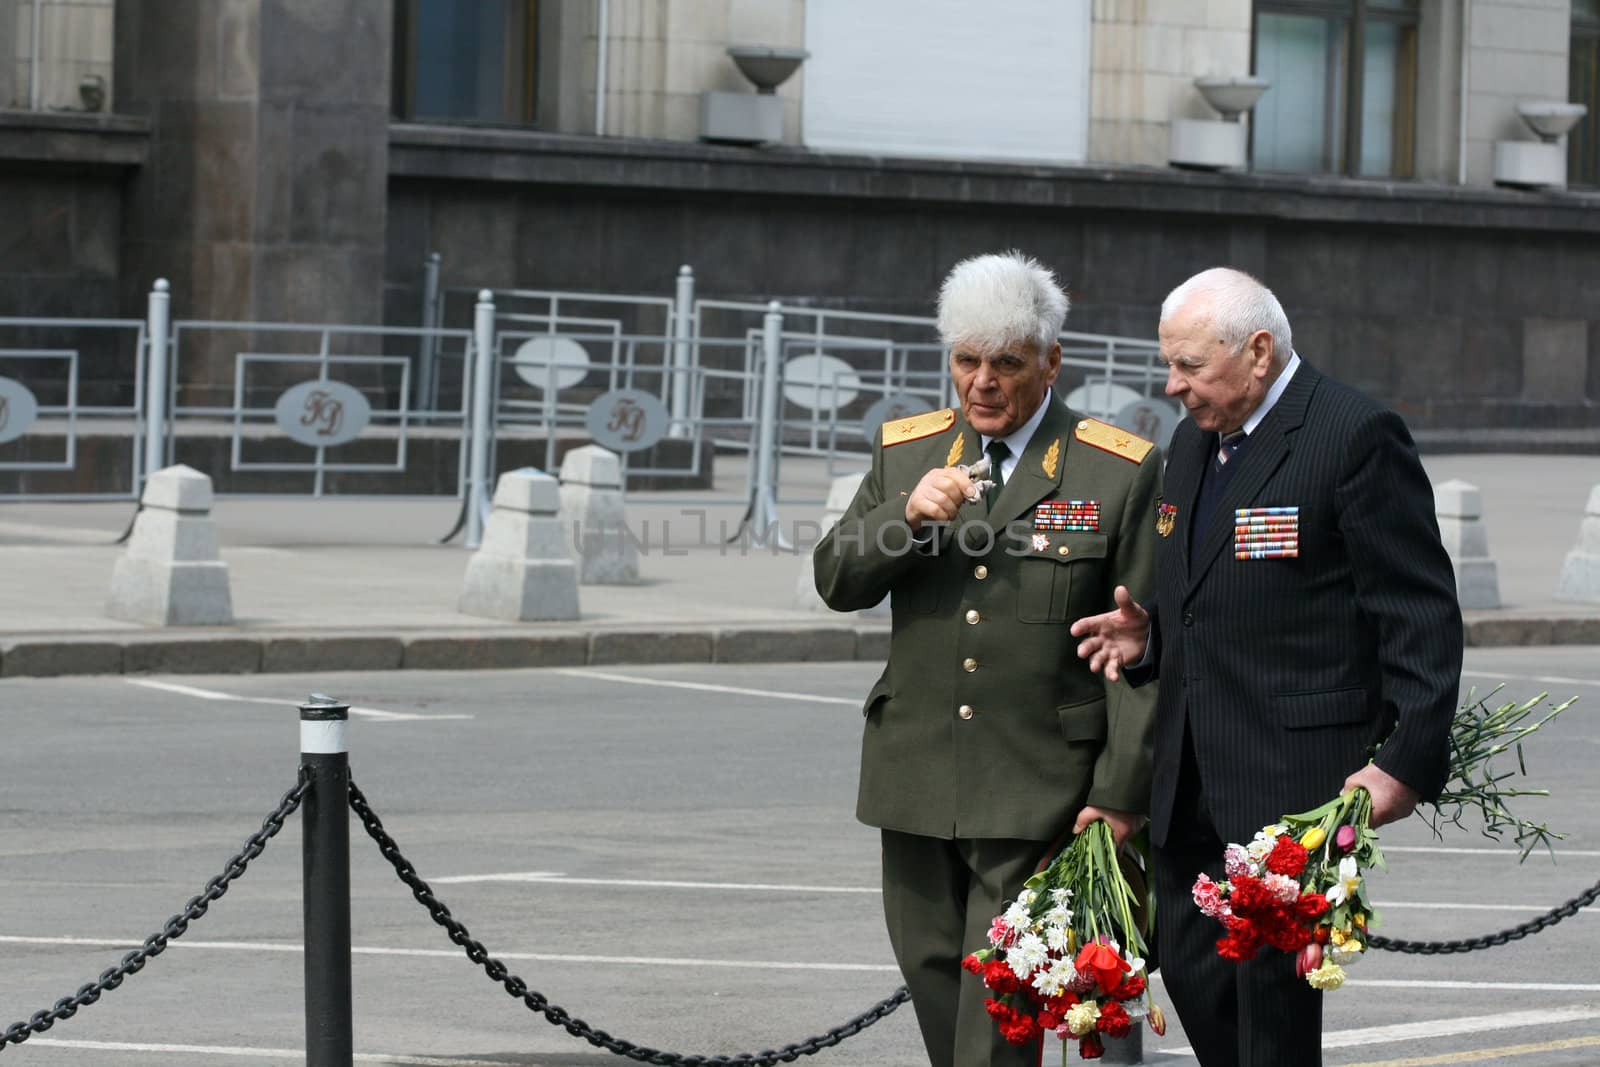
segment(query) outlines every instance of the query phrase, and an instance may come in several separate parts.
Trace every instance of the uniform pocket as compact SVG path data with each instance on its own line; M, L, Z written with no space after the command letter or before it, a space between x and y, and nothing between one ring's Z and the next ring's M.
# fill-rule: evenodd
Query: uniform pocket
M1067 621L1071 613L1071 592L1074 575L1096 570L1108 551L1107 537L1102 534L1037 532L1015 549L1022 557L1018 569L1018 617L1020 621L1034 623L1057 623Z
M862 711L863 715L868 716L890 698L892 691L886 670L869 691L864 701Z
M1274 694L1271 704L1281 724L1288 730L1299 730L1367 723L1375 717L1369 709L1367 691L1359 686L1339 689Z
M1063 739L1069 742L1087 742L1104 743L1108 733L1106 700L1102 695L1077 704L1058 706L1057 715Z

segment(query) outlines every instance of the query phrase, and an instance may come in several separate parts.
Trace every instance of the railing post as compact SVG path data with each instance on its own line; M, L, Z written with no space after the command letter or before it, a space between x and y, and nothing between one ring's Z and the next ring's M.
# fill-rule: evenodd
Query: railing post
M760 404L757 428L758 442L755 487L750 513L752 543L759 547L766 547L772 538L780 549L790 547L782 533L776 506L776 489L774 478L779 442L780 395L779 390L783 321L780 302L771 301L764 319Z
M148 297L147 312L148 364L146 370L146 422L143 452L143 477L148 478L151 474L165 466L165 429L169 374L168 367L170 327L170 285L166 279L157 279Z
M307 1067L351 1067L353 1060L349 845L349 768L346 735L349 706L329 697L314 693L301 708L301 765L311 784L302 802L306 1060Z
M489 486L489 454L493 430L492 405L495 357L494 348L494 329L495 307L492 293L486 289L479 292L474 321L474 361L472 369L472 388L469 480L465 548L476 550L481 544L483 529L491 493Z
M690 436L691 430L690 418L693 389L692 357L693 317L695 281L692 266L685 264L680 267L677 279L672 329L674 341L668 392L671 405L670 435L679 438Z
M421 326L425 331L419 353L414 405L417 409L432 412L436 406L436 385L439 338L434 332L440 328L441 312L439 301L440 271L441 257L438 252L428 253L424 263Z

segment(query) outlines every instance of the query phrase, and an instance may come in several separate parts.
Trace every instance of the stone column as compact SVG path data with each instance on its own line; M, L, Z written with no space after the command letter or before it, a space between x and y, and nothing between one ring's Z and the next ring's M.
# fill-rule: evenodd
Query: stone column
M481 547L470 559L457 606L461 613L510 621L572 620L579 617L577 572L558 518L560 487L555 479L536 469L524 468L501 475Z
M617 455L597 445L587 445L568 451L560 467L560 520L577 564L580 584L636 585L639 580L639 559L634 537L629 529L622 494L621 464Z
M381 321L386 235L392 0L116 0L115 95L120 112L149 117L152 129L149 163L130 177L125 220L124 311L134 312L156 276L171 279L175 315L186 318L376 324ZM235 344L186 351L182 372L186 399L228 402Z
M1451 480L1434 487L1437 518L1443 543L1451 559L1461 609L1486 609L1500 607L1496 562L1489 556L1486 529L1483 523L1480 493L1477 487L1460 480Z
M1596 484L1590 491L1580 529L1578 544L1566 557L1556 593L1557 599L1600 603L1600 484Z
M116 562L106 614L113 618L161 626L230 624L233 618L227 565L220 560L218 532L209 514L214 499L210 477L187 466L178 465L155 472L147 481L126 551Z
M17 22L16 0L0 0L0 109L8 109L18 106L16 73L19 65L16 58L20 51L16 40Z

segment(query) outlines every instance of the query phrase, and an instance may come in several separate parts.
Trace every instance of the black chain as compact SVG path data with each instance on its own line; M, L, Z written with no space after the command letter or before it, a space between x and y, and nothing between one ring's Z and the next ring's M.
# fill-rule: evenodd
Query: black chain
M170 942L186 933L191 922L205 915L211 904L224 895L232 882L242 876L249 864L263 852L269 839L278 833L288 816L296 810L311 785L302 771L299 780L265 819L260 830L248 838L242 850L227 862L222 873L210 879L201 893L189 900L182 911L168 920L160 932L145 939L141 947L125 955L117 966L104 971L96 981L84 985L75 994L61 999L52 1008L37 1012L27 1021L13 1024L0 1035L0 1051L13 1044L20 1044L33 1035L50 1029L57 1021L73 1017L79 1008L97 1002L105 991L118 988L126 977L142 970L148 960L162 953Z
M1476 938L1434 942L1399 940L1373 935L1368 938L1370 948L1412 954L1428 955L1461 953L1505 945L1553 926L1600 899L1600 881L1593 886L1565 903L1529 921L1508 929Z
M353 780L350 786L350 804L384 856L437 924L447 929L450 941L463 948L468 959L482 967L490 979L502 985L508 994L523 1001L530 1010L542 1014L548 1022L597 1047L626 1058L663 1067L703 1067L707 1065L740 1065L744 1067L770 1067L835 1046L892 1013L911 996L904 985L868 1010L821 1035L774 1050L728 1056L686 1055L640 1046L593 1027L548 1000L542 993L529 989L523 979L509 972L451 913L403 855Z

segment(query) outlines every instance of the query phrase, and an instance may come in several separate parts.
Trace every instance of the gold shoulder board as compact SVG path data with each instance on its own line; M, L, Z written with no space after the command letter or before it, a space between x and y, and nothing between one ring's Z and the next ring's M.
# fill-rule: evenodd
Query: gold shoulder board
M953 409L947 408L884 423L881 429L883 447L887 447L931 436L947 430L955 423L955 413Z
M1083 419L1077 423L1075 433L1076 439L1134 463L1141 463L1149 452L1155 447L1153 443L1120 428L1094 419Z

